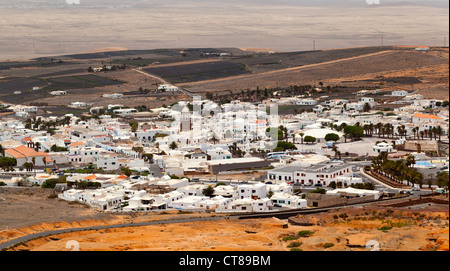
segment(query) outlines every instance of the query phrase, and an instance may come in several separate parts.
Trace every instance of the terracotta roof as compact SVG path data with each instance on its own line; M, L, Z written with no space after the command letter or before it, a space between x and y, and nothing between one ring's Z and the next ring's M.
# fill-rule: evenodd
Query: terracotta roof
M122 175L117 178L119 179L127 179L128 177L124 175Z
M435 115L431 115L427 114L418 113L412 116L414 117L421 118L436 119L443 119Z
M5 153L10 155L15 158L23 158L27 157L14 149L7 149L6 148Z
M25 141L31 141L33 140L29 137L26 137L21 140Z
M80 146L85 144L82 142L75 142L73 143L72 143L68 146Z
M42 151L40 151L36 153L40 156L51 156L47 153Z
M91 175L84 178L86 180L94 180L98 177L95 175Z
M48 156L50 155L44 152L37 152L33 149L22 145L12 149L8 149L4 151L6 152L15 158L35 157L40 156Z

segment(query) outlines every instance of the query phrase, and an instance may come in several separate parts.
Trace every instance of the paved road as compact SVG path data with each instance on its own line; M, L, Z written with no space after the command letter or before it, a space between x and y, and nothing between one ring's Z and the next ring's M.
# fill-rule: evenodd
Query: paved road
M156 221L146 222L132 223L113 225L98 226L78 228L65 229L52 231L49 231L32 234L14 239L10 241L0 244L0 250L8 248L22 242L26 242L34 239L52 235L56 235L64 233L84 231L97 230L117 228L132 227L147 226L152 225L167 224L182 223L202 221L210 221L223 219L227 219L240 218L237 216L231 216L227 217L216 217L200 218L182 219L176 220Z
M132 227L147 226L152 225L167 224L182 223L202 221L210 221L228 219L246 219L270 217L275 217L283 219L300 214L306 214L324 212L338 208L337 209L364 206L373 202L365 202L367 203L362 203L350 205L321 208L293 209L285 211L265 213L255 214L237 214L233 216L221 217L195 218L188 219L170 220L155 221L145 222L110 225L87 227L66 229L42 232L20 237L4 243L0 244L0 250L8 248L22 242L26 242L38 238L65 233L82 231L97 230L116 228ZM382 202L392 200L388 199L380 201Z

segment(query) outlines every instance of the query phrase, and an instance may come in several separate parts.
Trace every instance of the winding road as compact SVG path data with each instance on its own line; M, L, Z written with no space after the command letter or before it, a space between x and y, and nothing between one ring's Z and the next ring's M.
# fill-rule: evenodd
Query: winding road
M74 232L97 230L118 228L135 227L156 225L167 224L184 223L204 221L209 221L229 219L255 219L275 217L281 219L285 219L300 214L310 214L324 212L339 208L358 207L375 202L382 202L394 199L386 199L384 200L380 200L369 202L345 205L346 206L337 206L321 208L299 209L263 213L245 214L238 214L224 217L224 216L201 218L180 219L151 221L134 223L129 223L112 225L94 226L78 228L72 228L50 231L41 232L28 235L17 238L0 244L0 250L6 250L11 247L23 242L27 242L36 239L59 234Z

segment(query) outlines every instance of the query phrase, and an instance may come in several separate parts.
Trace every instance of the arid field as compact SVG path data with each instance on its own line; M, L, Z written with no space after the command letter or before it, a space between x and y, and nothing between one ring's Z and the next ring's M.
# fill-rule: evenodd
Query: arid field
M2 189L0 204L0 243L30 234L55 230L146 222L162 220L166 221L195 218L224 217L217 220L119 228L74 232L48 236L19 244L10 250L67 251L66 243L73 240L79 243L81 251L120 251L125 250L148 251L285 251L296 249L307 251L334 250L338 251L351 250L367 251L366 245L368 241L374 240L378 242L379 250L394 251L418 251L439 250L448 251L449 235L449 227L448 206L434 206L411 209L376 206L364 208L347 208L325 213L302 216L312 226L299 226L276 218L240 220L236 219L226 219L228 215L219 215L212 213L188 213L176 211L167 211L160 213L135 213L131 214L109 213L99 213L80 204L73 204L49 197L52 191L36 189ZM304 237L301 231L313 232Z

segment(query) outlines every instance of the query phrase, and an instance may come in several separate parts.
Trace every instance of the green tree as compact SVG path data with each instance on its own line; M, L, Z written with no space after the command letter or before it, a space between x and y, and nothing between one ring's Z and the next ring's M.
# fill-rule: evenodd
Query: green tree
M169 147L172 151L173 150L177 149L177 147L178 147L176 142L172 142Z
M305 136L304 138L304 142L309 143L315 143L317 139L315 137L311 136Z
M271 190L269 190L266 195L266 197L270 199L274 194L275 193Z
M136 132L138 128L138 126L139 126L137 122L130 122L129 124L131 128L132 133L133 132Z
M215 191L213 187L211 186L206 187L208 188L203 189L202 194L203 192L203 195L208 197L212 197Z
M332 141L336 142L340 139L339 135L338 135L334 133L328 133L330 134L326 134L325 139L327 141Z
M132 172L130 168L126 167L123 167L125 168L122 168L122 173L128 177L130 177L132 174Z

